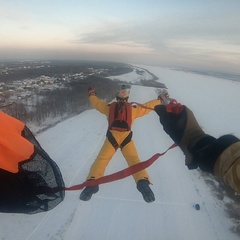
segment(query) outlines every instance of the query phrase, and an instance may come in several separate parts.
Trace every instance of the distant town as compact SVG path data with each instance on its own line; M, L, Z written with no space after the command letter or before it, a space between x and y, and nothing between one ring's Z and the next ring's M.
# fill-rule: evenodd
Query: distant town
M113 81L106 77L127 73L133 71L132 66L122 63L102 62L50 61L43 61L39 62L33 61L18 62L0 62L0 110L30 125L36 125L38 126L54 124L57 120L77 114L91 107L88 100L87 89L89 85L97 86L98 90L98 95L109 101L114 98L116 90L119 86L119 82Z
M62 88L68 87L70 83L85 79L92 75L100 77L104 77L109 76L109 72L114 73L113 68L118 69L115 74L119 74L119 67L122 68L121 74L133 70L126 66L118 63L114 64L100 63L85 62L75 63L77 62L64 64L64 62L37 62L25 61L27 62L2 63L0 66L0 104L6 105L13 102L18 103L26 103L37 95L45 91L51 91ZM42 73L49 74L44 76Z

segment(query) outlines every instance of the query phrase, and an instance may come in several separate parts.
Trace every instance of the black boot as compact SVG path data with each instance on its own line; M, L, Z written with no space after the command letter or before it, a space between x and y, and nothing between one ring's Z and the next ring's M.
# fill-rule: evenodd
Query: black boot
M155 197L154 194L149 186L150 182L149 181L145 179L142 179L137 182L137 186L138 192L139 190L142 194L144 200L149 203L150 202L151 202L155 201Z
M96 186L89 186L85 187L85 188L81 193L79 198L81 199L79 200L87 201L91 199L92 195L98 192L99 191L99 187L98 185Z

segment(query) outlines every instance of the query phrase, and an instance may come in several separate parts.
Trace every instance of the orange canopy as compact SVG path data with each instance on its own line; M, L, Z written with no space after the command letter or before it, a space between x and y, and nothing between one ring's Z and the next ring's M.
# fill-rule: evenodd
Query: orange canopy
M0 168L10 172L14 173L18 172L18 163L29 159L34 152L34 146L25 138L21 134L25 126L25 124L18 120L0 111Z

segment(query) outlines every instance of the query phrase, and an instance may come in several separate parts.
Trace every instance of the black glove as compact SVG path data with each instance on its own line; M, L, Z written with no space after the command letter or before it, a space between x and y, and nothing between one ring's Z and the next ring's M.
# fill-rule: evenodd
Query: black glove
M187 116L186 111L183 105L181 105L181 109L180 113L174 114L176 113L169 111L173 109L168 109L169 105L165 106L166 105L158 105L154 107L155 112L159 115L160 124L161 123L165 132L172 138L175 143L179 144L183 135L183 131L184 132L187 120Z

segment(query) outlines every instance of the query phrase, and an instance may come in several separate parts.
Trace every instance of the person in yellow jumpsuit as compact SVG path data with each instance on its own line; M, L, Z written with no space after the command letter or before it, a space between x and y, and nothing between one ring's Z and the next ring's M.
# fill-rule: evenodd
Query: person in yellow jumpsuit
M126 160L129 166L139 163L140 161L136 148L132 139L132 134L131 127L122 131L117 128L112 128L109 126L106 139L96 159L92 165L90 171L88 175L87 180L96 179L102 177L108 164L112 158L118 148L120 148L124 157ZM137 189L142 193L143 199L147 202L153 202L155 198L154 194L149 186L150 183L148 173L144 170L132 175L137 185ZM143 116L149 113L155 106L163 103L163 101L159 96L159 98L145 103L143 104L146 108L137 105L133 107L129 102L131 109L131 117L129 125L132 125L135 119ZM89 99L93 107L100 112L106 116L109 123L111 114L110 109L111 104L101 100L96 96L94 88L89 87ZM99 191L99 186L88 186L80 193L80 199L84 201L90 200L93 194ZM127 102L129 97L127 89L122 89L118 91L116 98L117 102Z

